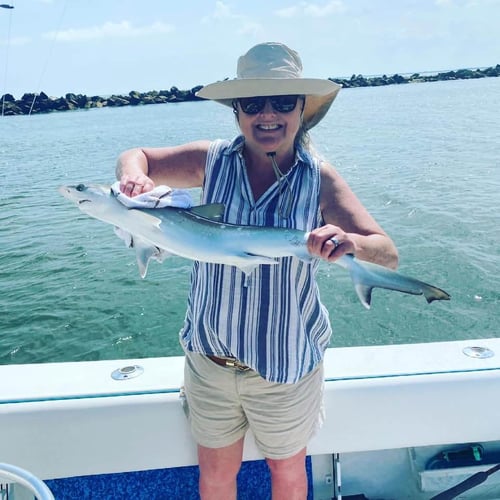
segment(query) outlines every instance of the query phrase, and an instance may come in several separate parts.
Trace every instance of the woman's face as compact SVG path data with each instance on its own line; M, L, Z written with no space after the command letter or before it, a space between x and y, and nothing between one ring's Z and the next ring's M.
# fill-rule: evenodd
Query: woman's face
M262 97L238 99L236 107L239 126L245 138L245 147L252 149L257 153L264 153L275 152L280 155L293 152L295 138L301 126L302 114L304 99L300 96L273 96L271 97ZM293 110L287 111L292 107L294 102L297 102Z

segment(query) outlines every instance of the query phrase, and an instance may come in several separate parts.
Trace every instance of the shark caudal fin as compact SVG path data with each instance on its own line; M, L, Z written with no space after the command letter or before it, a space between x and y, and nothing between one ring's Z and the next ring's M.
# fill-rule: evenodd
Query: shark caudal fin
M445 291L432 285L427 284L420 281L422 289L422 292L426 299L428 303L430 303L436 300L450 300L451 296Z
M450 300L450 295L445 291L436 287L414 279L407 278L411 280L413 285L417 285L417 289L415 286L405 287L376 284L368 285L360 283L355 283L354 286L359 299L365 308L370 309L371 305L372 290L375 288L383 288L413 295L423 295L428 303L430 303L436 300Z
M346 256L341 265L349 270L357 294L364 307L368 309L370 308L372 292L373 288L381 288L414 295L424 295L428 303L430 303L435 300L450 300L450 295L441 289L410 277L405 276L397 272L379 265L363 261L359 261L351 256Z

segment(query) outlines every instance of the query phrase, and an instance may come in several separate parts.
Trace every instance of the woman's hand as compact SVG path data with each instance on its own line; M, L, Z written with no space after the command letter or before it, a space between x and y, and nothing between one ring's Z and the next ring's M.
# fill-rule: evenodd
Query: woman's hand
M129 197L133 197L149 191L153 190L156 184L148 176L143 173L139 173L134 175L124 174L120 179L120 191L124 194Z
M309 253L315 256L323 259L329 262L333 262L343 255L356 253L356 244L350 235L337 226L330 224L326 224L310 232L307 243Z

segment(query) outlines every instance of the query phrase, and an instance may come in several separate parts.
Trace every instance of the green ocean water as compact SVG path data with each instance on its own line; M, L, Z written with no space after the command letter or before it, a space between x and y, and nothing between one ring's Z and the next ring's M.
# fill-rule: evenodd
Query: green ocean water
M86 216L56 192L59 185L86 182L113 183L115 159L124 148L167 145L203 138L233 137L237 132L230 109L210 102L196 102L0 118L0 364L28 363L152 357L182 354L177 337L184 318L191 262L174 256L160 265L152 262L146 280L139 277L134 255L114 234L111 227ZM453 300L428 305L423 298L375 289L370 312L364 309L358 301L347 274L337 266L322 264L319 279L323 302L329 309L334 329L331 346L346 346L426 342L500 337L500 78L483 79L342 90L327 117L312 131L316 148L341 171L359 197L394 239L400 251L400 271L448 290Z

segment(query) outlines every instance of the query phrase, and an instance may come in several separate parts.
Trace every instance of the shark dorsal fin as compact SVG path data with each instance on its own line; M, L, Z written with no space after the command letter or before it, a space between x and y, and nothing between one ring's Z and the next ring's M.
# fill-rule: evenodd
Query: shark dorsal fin
M222 222L225 208L225 204L219 204L213 203L215 204L208 204L196 206L189 209L189 211L195 215L219 222Z

